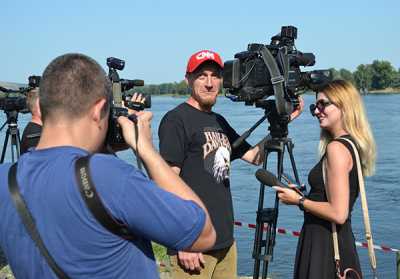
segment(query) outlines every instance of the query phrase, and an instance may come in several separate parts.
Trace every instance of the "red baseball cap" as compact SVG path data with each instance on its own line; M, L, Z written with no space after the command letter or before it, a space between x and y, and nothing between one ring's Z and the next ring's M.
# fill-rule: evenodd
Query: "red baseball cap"
M191 73L197 69L201 64L207 61L212 61L216 63L222 68L223 68L223 63L221 58L219 54L213 51L209 50L202 50L198 52L197 52L190 57L187 65L187 69L186 71L187 73Z

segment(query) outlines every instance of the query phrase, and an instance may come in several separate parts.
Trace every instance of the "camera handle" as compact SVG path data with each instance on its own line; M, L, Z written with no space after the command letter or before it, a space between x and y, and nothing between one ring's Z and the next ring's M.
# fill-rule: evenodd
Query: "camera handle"
M8 125L4 141L1 155L0 164L4 162L6 151L8 144L9 137L11 136L11 142L10 146L11 154L11 161L13 164L16 160L15 159L15 154L16 154L17 161L18 160L20 156L20 146L21 142L19 130L17 122L18 118L18 112L14 110L15 111L5 111L7 118L6 122L4 123L0 129L1 132L7 123ZM15 153L14 152L15 149Z
M255 234L253 252L254 266L253 275L253 279L259 279L260 265L262 261L262 279L266 279L267 277L269 262L273 261L273 252L275 244L277 222L279 211L279 202L278 195L275 194L274 208L264 208L264 203L265 185L260 182L260 187L258 207L257 213ZM265 154L263 169L267 169L268 156L275 151L277 154L277 174L278 180L281 180L283 175L283 163L285 148L288 151L292 168L297 185L301 185L298 174L293 154L294 145L290 138L275 138L269 137L266 141L264 146Z
M271 83L273 87L274 94L276 103L276 108L279 115L283 115L292 109L287 107L287 103L285 99L286 94L285 93L285 88L284 84L287 77L287 71L288 67L287 66L288 62L283 60L284 70L283 68L285 77L281 75L279 68L273 56L266 46L263 46L259 51L264 62L269 71L271 78ZM285 56L280 54L287 51L286 47L279 49L280 58Z

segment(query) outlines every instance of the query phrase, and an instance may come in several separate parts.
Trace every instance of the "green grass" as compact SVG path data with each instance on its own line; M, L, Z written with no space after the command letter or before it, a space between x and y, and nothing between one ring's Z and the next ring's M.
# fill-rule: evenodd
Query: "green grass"
M9 266L10 265L7 265L3 267L0 271L0 278L14 279L16 277L14 277L12 272Z
M159 244L152 242L153 251L155 256L156 260L160 262L164 262L168 260L167 251L167 249L163 246Z

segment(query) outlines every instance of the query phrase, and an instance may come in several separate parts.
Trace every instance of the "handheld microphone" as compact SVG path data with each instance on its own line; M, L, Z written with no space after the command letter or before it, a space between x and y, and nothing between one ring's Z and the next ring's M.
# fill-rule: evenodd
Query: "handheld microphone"
M270 172L264 169L258 169L255 174L255 175L259 182L260 182L265 185L272 187L273 186L277 186L285 188L288 188L295 191L302 196L304 196L304 194L301 190L296 187L290 187L287 185L278 180L276 176Z
M264 183L262 184L272 187L272 186L289 187L280 181L279 181L275 175L268 171L264 169L258 169L255 174L255 175L259 182Z

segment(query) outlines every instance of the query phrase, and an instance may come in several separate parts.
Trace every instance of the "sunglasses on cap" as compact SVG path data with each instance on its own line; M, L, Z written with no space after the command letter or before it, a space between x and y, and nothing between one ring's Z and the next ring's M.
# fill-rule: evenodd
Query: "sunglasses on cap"
M330 105L333 104L331 101L327 100L320 99L322 100L318 100L315 104L311 104L309 108L310 108L310 112L312 116L315 116L315 109L317 108L319 112L324 113L325 108Z

